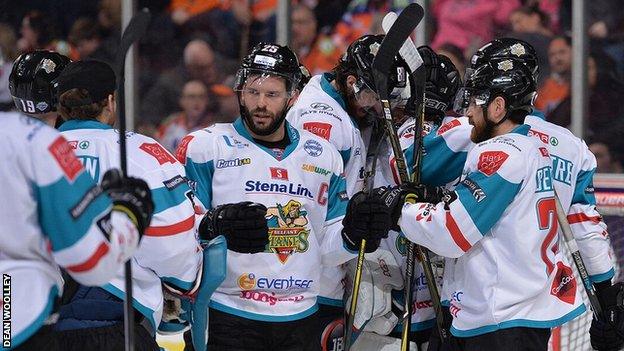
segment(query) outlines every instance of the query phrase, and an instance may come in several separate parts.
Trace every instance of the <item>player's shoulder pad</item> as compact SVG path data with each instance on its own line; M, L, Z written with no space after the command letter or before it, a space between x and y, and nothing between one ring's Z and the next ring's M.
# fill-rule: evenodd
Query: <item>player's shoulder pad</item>
M476 165L476 170L488 177L497 174L510 182L518 184L526 178L530 169L531 159L537 157L548 157L548 153L546 149L542 151L538 150L537 144L529 137L515 133L508 133L493 138L478 144L474 147L470 153Z
M1 116L3 123L2 134L10 139L14 139L17 144L23 142L32 145L41 145L46 146L60 136L59 131L49 126L39 119L16 112L3 112Z
M205 128L193 132L184 137L180 142L176 150L175 155L176 159L184 165L187 161L187 159L190 159L197 163L203 163L212 160L217 139L222 136L235 132L234 129L230 123L217 123Z

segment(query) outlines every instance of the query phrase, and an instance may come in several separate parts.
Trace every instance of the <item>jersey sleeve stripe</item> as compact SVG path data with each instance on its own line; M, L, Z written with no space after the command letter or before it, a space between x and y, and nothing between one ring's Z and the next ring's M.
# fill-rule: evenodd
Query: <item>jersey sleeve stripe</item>
M593 192L593 177L595 172L595 168L591 170L581 170L578 175L572 199L572 204L584 204L595 205L596 201L595 196Z
M177 188L171 190L166 187L162 187L151 190L152 194L153 201L155 206L154 210L154 214L159 213L168 209L172 207L176 206L185 201L189 199L185 194L190 191L190 189L187 184L181 184L175 187Z
M70 272L78 273L87 271L95 267L102 257L106 255L109 251L109 247L106 243L102 242L91 256L87 260L80 264L65 267Z
M583 213L575 213L567 216L567 221L568 219L569 224L573 224L577 223L586 222L588 221L594 223L600 223L602 220L601 216L588 216L587 214Z
M171 225L163 226L151 226L146 229L145 234L149 236L169 236L184 233L190 230L194 227L195 220L195 216L194 214L182 221Z
M451 211L446 211L446 227L455 243L461 250L465 252L469 250L472 246L461 231L455 220L450 212Z

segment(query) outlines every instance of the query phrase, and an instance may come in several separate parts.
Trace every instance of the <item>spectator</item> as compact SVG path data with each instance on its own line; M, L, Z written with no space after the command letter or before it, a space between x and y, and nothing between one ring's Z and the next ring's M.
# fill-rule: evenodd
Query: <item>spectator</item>
M69 45L64 41L58 39L55 26L47 16L38 10L33 10L26 14L22 21L20 32L21 36L17 43L17 46L20 52L26 52L41 49L55 51L66 56L69 55Z
M309 70L312 75L320 74L331 70L339 58L342 53L333 42L329 36L318 32L317 21L312 9L302 4L293 6L291 14L292 26L292 33L291 46L298 56L302 64Z
M546 115L553 111L569 94L570 88L570 79L572 58L571 51L571 38L563 36L559 36L551 40L548 51L548 59L550 67L550 76L544 82L542 86L538 91L538 95L535 106Z
M15 33L11 27L0 22L0 111L8 111L13 109L14 104L9 89L9 76L12 69L14 60L17 58L16 45L16 41L17 41Z
M610 57L599 51L595 51L590 54L587 65L589 96L589 114L585 120L585 134L595 140L601 141L608 145L610 149L616 152L624 149L624 108L621 103L624 99L624 87L616 74L613 61ZM569 95L546 117L549 121L562 126L569 126L571 119L571 99Z
M172 114L160 125L158 138L162 145L170 151L175 152L176 148L183 137L192 132L201 128L206 127L214 123L213 116L209 115L207 108L209 103L208 98L208 89L202 81L198 80L192 80L184 84L179 101L179 105L183 111Z
M217 99L219 107L219 111L215 117L215 123L229 123L234 121L240 114L240 105L237 96L231 87L234 85L233 77L229 77L224 84L216 84L211 87L211 91Z
M590 143L589 148L596 158L597 166L596 173L623 173L624 171L621 163L613 157L609 148L605 143L599 142L595 142L591 144Z
M227 75L233 74L234 68L215 53L205 41L197 39L188 43L184 50L182 63L162 74L154 85L147 91L141 105L141 117L142 121L156 126L166 117L177 110L179 97L185 83L190 80L195 79L202 81L206 86L210 87L214 84L221 83ZM215 113L218 107L217 102L214 96L209 96L208 111Z
M510 13L521 5L519 0L438 0L432 4L432 12L437 21L437 31L431 45L435 50L445 43L453 44L466 52L471 53L493 38L497 28L507 25Z
M457 69L463 81L464 78L465 70L465 65L466 61L462 51L459 47L449 43L443 43L436 51L437 53L443 55L447 56L452 62Z
M96 21L88 18L80 18L75 21L71 28L68 38L69 43L72 45L74 55L73 60L97 59L109 63L113 63L115 52L106 49L102 44L103 36L102 29Z
M517 9L512 12L509 18L513 32L508 36L523 40L529 43L536 51L538 57L540 76L538 82L538 87L542 85L547 77L550 75L550 68L548 64L548 49L552 34L549 28L549 19L547 15L539 9L537 5L532 6L524 6Z

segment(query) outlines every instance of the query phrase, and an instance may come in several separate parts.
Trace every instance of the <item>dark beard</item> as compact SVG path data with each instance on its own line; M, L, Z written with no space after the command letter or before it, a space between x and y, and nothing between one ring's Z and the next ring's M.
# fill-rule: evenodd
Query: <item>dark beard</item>
M484 116L485 120L485 126L482 128L477 128L477 126L474 126L471 132L471 141L477 144L490 139L493 137L493 132L496 125L488 120L486 116Z
M261 111L259 110L255 110L251 113L246 106L241 106L241 114L246 125L254 134L262 136L266 136L271 134L277 130L284 121L286 113L286 111L283 111L281 116L273 119L270 125L266 128L260 129L254 124L252 116L254 112L266 112L266 110Z

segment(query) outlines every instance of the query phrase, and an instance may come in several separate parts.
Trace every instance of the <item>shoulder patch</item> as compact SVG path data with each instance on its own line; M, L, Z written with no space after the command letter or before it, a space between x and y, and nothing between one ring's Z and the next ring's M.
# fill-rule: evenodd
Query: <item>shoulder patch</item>
M193 135L186 135L180 142L176 150L176 151L175 155L178 161L184 165L185 165L186 161L186 156L188 145L194 137Z
M461 122L457 119L455 119L446 123L441 126L440 127L437 132L437 135L440 135L449 130L461 125Z
M485 151L479 155L478 170L487 176L491 176L493 174L498 171L498 170L509 156L508 154L502 151Z
M67 142L63 136L59 136L48 148L69 181L73 181L79 174L83 169L82 164L75 155L72 150L72 148Z
M303 124L303 128L308 131L316 135L325 139L325 140L329 140L331 133L332 125L328 123L318 122L306 122Z
M142 143L139 148L154 157L159 163L161 165L169 162L173 164L176 162L176 159L159 144L157 143Z

